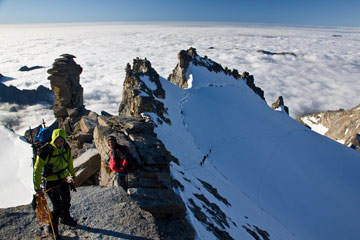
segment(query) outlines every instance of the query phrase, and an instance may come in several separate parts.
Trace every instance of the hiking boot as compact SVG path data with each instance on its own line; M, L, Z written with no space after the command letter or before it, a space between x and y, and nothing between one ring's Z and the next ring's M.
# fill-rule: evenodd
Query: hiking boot
M61 223L65 225L72 226L73 226L73 227L77 225L77 222L70 216L65 218L64 218L60 220Z

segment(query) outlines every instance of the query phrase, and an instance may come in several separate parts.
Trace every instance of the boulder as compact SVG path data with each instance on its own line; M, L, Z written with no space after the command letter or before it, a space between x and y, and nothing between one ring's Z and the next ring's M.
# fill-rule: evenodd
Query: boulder
M79 139L79 142L83 143L88 142L86 143L91 143L93 140L93 135L94 134L85 132L80 132L76 134L75 137L78 141Z
M74 161L74 169L76 173L78 185L82 185L90 178L95 174L99 172L101 163L100 160L101 159L99 154L97 150L95 149L89 149L84 153L76 159Z
M91 133L95 130L94 129L98 124L96 117L93 119L87 116L82 116L79 123L80 123L80 127L83 132L87 133Z

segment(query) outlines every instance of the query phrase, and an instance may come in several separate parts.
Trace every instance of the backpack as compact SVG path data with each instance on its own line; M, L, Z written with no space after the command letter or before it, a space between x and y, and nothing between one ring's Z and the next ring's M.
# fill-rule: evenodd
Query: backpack
M137 167L137 163L135 159L132 156L129 151L127 147L122 145L118 144L118 149L119 149L121 153L121 155L122 153L127 161L128 165L127 168L126 166L127 172L131 172L135 170Z
M51 141L53 129L48 128L44 127L40 127L35 136L35 142L39 142L43 144L44 144Z

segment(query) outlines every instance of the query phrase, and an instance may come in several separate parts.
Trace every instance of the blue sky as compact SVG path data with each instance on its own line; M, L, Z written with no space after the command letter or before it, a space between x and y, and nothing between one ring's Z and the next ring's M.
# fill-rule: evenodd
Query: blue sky
M202 21L254 23L283 24L306 25L339 26L360 26L360 0L184 0L180 1L164 0L63 0L59 1L53 0L0 0L0 24L19 23L42 23L65 22L89 22L124 21Z

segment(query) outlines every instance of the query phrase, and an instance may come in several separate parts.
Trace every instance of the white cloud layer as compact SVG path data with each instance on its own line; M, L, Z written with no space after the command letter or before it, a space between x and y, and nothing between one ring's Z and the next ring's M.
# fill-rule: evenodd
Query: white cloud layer
M248 26L197 24L161 24L99 23L98 24L28 25L0 25L0 74L14 79L6 79L5 84L14 85L21 89L33 89L42 84L50 88L47 70L61 54L68 53L76 56L75 61L82 66L81 83L83 87L86 108L98 112L104 110L116 115L121 99L126 64L137 57L149 59L155 69L161 76L166 77L170 74L177 63L177 54L180 50L196 47L200 56L206 55L224 67L235 68L241 72L246 71L255 76L255 84L264 90L266 99L269 105L282 94L293 118L300 114L342 108L347 109L359 104L360 54L360 28L306 28L258 26ZM296 56L265 55L255 51L260 49L273 52L294 52ZM29 67L38 65L47 67L27 72L21 72L17 70L25 64ZM41 123L36 112L31 122L28 110L26 124L36 125ZM15 131L23 134L24 127L16 127ZM47 118L53 118L50 113ZM21 111L17 114L26 114Z

